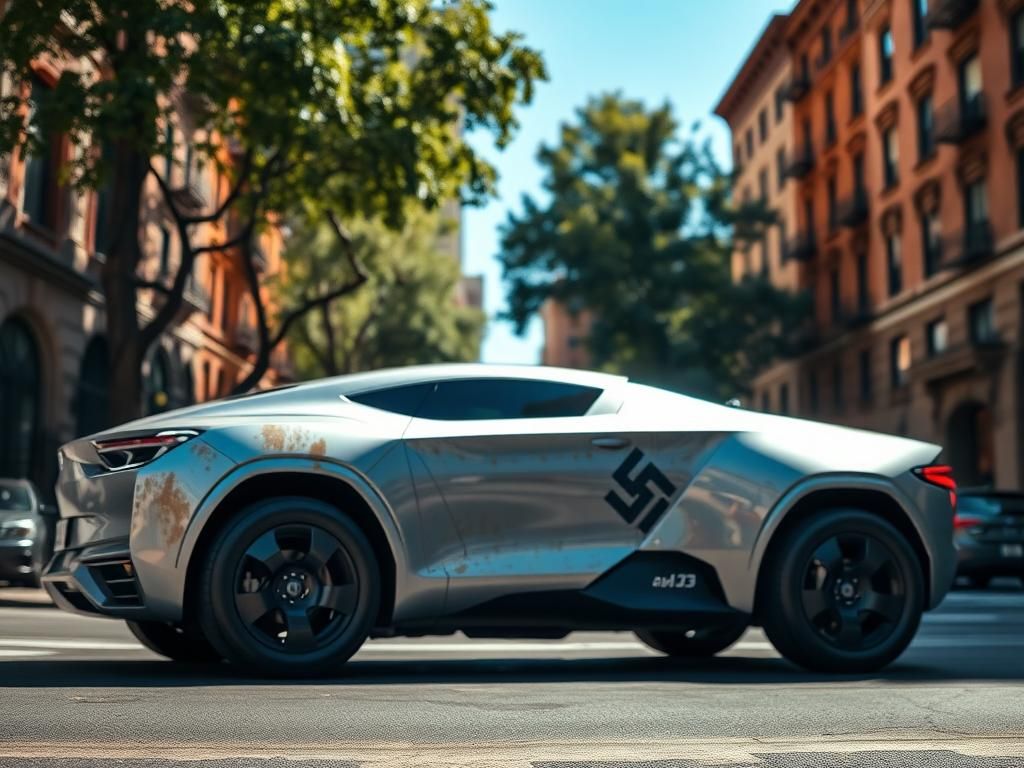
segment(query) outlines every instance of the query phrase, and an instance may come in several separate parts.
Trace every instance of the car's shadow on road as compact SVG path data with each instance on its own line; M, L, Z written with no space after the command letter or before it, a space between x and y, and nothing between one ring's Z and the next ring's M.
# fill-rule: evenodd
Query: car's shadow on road
M371 685L526 683L635 682L764 685L852 682L905 683L978 681L983 680L1024 681L1024 665L1006 664L997 669L981 662L951 665L929 665L900 661L878 673L859 675L827 675L810 673L777 658L731 657L686 662L659 657L563 659L358 660L349 662L338 676L309 679L271 679L239 675L229 664L197 665L155 660L86 660L32 659L0 662L0 687L116 688L153 687Z

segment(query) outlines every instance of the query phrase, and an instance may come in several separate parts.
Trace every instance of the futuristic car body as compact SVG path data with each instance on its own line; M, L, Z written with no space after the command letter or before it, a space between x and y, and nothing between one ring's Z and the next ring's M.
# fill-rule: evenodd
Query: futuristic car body
M225 659L262 673L297 675L334 671L370 636L464 632L470 636L560 637L575 629L635 630L650 646L673 656L708 656L731 645L749 624L760 624L782 655L815 670L856 671L879 668L901 654L915 633L922 611L939 604L954 578L953 518L954 486L947 467L933 465L940 448L920 442L722 406L599 373L538 367L438 365L356 374L228 399L143 419L63 446L57 491L61 514L55 555L43 581L52 598L65 609L126 619L142 643L174 659Z

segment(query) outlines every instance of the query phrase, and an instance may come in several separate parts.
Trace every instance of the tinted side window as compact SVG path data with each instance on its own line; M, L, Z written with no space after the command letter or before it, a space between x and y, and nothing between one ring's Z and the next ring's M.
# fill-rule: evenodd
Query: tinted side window
M439 382L436 390L426 401L418 416L438 420L458 420L571 417L584 415L601 393L600 389L556 382L516 379L467 379Z
M377 409L404 415L412 416L416 414L427 395L436 385L430 382L378 389L347 396L349 400Z

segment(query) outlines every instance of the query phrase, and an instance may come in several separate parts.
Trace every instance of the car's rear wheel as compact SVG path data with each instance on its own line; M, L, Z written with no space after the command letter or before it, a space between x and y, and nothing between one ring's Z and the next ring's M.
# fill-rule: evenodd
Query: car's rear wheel
M732 645L746 632L746 624L732 626L684 631L636 631L637 637L651 648L672 657L681 658L696 658L714 656Z
M157 654L175 661L197 663L211 663L221 661L222 657L198 630L191 628L186 629L173 624L151 621L138 622L126 621L127 626L134 636L147 648Z
M248 507L218 534L209 551L202 576L198 616L213 645L230 661L252 672L281 676L308 676L335 672L366 640L378 612L380 598L379 573L374 551L359 527L339 510L319 500L291 496L257 503Z
M816 671L852 673L874 671L891 662L905 650L917 630L924 607L924 586L922 566L910 543L895 527L880 517L859 510L830 510L803 521L775 544L763 575L758 610L765 633L780 653L795 663Z

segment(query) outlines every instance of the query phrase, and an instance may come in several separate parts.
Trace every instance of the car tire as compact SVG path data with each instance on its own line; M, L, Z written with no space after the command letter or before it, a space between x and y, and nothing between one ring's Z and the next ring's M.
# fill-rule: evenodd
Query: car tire
M922 565L907 538L883 518L860 510L839 509L822 512L800 522L773 545L760 584L758 615L767 637L785 658L810 670L833 673L862 673L878 670L893 661L905 650L915 635L924 609L925 593Z
M747 631L746 623L736 626L719 627L688 632L662 631L639 631L635 633L640 640L653 649L674 658L700 658L713 656L733 645Z
M221 661L222 657L198 630L191 628L187 630L179 626L163 622L147 621L140 622L126 621L127 626L134 636L147 648L157 654L177 662L194 663L212 663Z
M201 575L198 608L199 621L211 642L226 659L249 673L281 677L307 677L335 673L364 643L376 619L380 603L380 573L373 548L357 524L335 507L320 500L302 497L282 497L251 504L219 532L208 551Z

